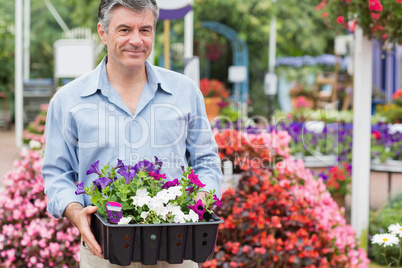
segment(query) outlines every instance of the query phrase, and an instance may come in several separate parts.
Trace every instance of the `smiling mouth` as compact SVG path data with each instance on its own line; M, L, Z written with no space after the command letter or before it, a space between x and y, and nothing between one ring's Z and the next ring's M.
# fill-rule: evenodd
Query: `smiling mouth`
M124 52L130 53L133 54L139 54L143 53L143 51L139 51L125 50Z

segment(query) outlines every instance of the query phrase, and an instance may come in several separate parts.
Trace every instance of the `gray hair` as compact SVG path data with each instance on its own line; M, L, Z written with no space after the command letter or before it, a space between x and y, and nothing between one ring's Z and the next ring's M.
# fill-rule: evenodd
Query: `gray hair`
M157 5L156 0L101 0L99 5L98 12L98 22L101 24L107 34L111 19L111 14L114 8L121 6L129 9L134 12L139 13L150 10L154 16L154 30L156 29L156 25L159 15L159 10Z

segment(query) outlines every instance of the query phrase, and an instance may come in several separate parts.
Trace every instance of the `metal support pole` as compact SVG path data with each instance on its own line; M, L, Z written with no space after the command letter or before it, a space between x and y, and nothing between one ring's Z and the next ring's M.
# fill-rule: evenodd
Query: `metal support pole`
M367 36L363 36L363 30L357 26L355 30L355 54L353 100L353 143L352 164L353 168L352 177L352 193L351 216L351 223L360 241L362 248L367 249L368 243L369 210L370 192L370 155L371 115L372 77L372 45Z
M23 11L22 7L23 3L22 0L16 0L15 3L15 132L16 146L21 148L22 144L23 124L23 27L22 23Z
M271 19L270 28L269 47L269 64L268 68L269 72L274 72L275 65L276 61L276 17L274 17ZM272 1L275 2L277 1Z
M30 20L31 17L30 12L30 0L24 0L24 40L23 38L24 44L24 55L23 53L24 59L24 70L23 74L24 80L28 80L30 76Z
M184 59L191 59L193 56L193 35L194 29L193 31L194 18L194 14L193 10L191 10L185 15L184 20L185 24L184 41Z

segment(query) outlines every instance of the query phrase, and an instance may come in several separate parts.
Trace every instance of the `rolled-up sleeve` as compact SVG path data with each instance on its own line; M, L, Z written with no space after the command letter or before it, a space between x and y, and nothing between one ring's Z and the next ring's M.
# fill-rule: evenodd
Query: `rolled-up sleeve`
M202 183L205 184L204 190L209 191L215 189L218 199L222 196L220 188L222 173L220 156L219 158L217 144L214 138L211 127L206 115L204 100L200 92L197 92L196 97L196 102L193 108L195 109L195 114L191 119L189 123L187 142L187 149L190 154L191 164Z
M47 116L45 133L46 137L45 153L42 168L42 173L45 184L45 193L49 199L47 205L47 209L50 214L57 218L62 218L67 205L73 202L77 202L84 205L84 199L82 195L75 195L76 183L78 177L76 167L77 169L78 163L75 144L71 140L67 140L66 131L67 128L64 125L64 116L62 109L62 104L52 99L49 105ZM72 136L72 133L67 134Z

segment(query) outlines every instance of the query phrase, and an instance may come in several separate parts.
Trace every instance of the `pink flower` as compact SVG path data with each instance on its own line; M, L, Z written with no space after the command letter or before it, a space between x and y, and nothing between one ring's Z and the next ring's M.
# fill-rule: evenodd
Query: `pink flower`
M344 22L344 16L340 16L336 18L336 22L340 24L343 24Z
M203 220L203 216L206 210L204 206L203 207L202 199L200 199L196 202L197 203L193 205L189 205L188 207L198 214L200 222L201 221Z

